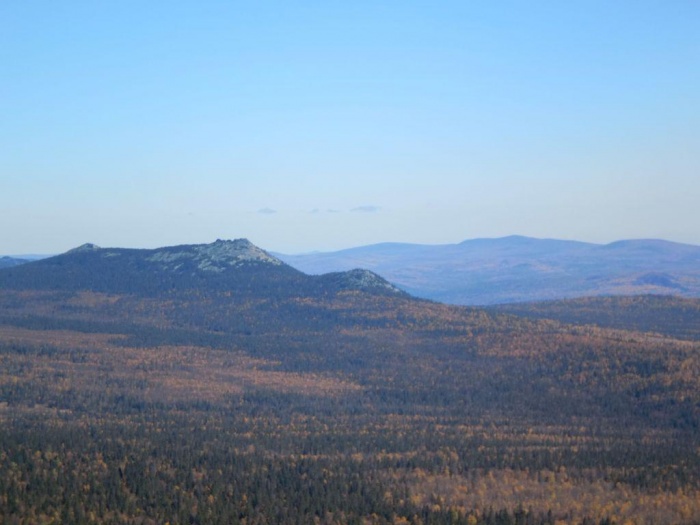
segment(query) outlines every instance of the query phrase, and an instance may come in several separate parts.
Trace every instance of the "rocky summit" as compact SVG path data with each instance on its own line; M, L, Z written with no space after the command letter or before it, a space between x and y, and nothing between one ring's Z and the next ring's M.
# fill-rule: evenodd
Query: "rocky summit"
M227 269L249 263L264 263L279 266L285 263L272 256L246 239L224 240L219 239L213 243L207 244L176 247L156 250L147 259L148 261L162 263L164 268L178 270L187 259L196 263L197 270L220 273Z

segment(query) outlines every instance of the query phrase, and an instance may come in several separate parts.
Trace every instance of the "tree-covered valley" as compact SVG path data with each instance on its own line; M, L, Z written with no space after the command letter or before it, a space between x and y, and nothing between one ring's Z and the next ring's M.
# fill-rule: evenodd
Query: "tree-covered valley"
M690 299L628 299L635 307L606 326L571 304L562 316L456 307L412 298L369 272L358 271L315 276L301 274L245 241L219 241L213 244L150 250L101 249L90 246L56 257L0 270L0 523L154 523L362 523L483 524L599 523L680 524L700 523L700 374L699 301ZM645 330L645 300L655 323Z

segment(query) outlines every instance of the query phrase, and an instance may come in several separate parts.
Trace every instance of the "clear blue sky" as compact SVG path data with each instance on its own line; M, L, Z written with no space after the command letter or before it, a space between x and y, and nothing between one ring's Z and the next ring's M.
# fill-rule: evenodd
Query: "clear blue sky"
M514 234L605 242L626 238L658 238L700 244L700 1L683 1L312 1L22 1L0 2L0 254L56 253L89 241L105 246L147 247L245 237L267 249L289 252L335 249L383 241L441 243Z

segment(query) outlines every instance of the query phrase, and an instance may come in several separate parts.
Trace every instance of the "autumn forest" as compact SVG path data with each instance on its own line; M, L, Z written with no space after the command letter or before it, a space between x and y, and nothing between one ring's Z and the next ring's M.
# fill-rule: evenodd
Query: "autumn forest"
M0 523L7 524L307 524L691 524L700 522L700 300L646 296L558 302L485 309L450 306L413 298L366 274L311 277L264 258L205 274L179 254L92 251L73 253L0 271ZM183 266L162 268L177 258Z

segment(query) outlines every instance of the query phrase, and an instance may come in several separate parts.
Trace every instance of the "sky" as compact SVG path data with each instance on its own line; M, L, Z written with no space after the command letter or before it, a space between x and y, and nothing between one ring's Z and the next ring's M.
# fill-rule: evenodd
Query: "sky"
M577 1L233 1L53 1L25 0L0 3L0 254L59 253L89 241L101 246L147 248L245 237L265 249L289 253L338 249L386 241L438 244L515 234L603 243L627 238L658 238L700 245L700 1Z

